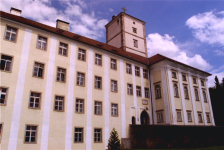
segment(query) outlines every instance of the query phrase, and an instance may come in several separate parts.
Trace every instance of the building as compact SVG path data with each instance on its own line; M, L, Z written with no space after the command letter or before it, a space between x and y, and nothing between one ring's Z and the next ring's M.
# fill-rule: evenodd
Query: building
M172 125L188 125L215 126L214 122L207 82L208 73L168 58L159 54L148 58L147 54L144 22L140 20L122 12L111 20L106 26L107 30L107 44L103 43L69 32L69 23L57 19L56 28L52 27L21 17L21 10L11 8L11 13L1 12L1 111L1 148L11 150L39 149L43 150L50 149L78 149L106 149L110 132L114 126L118 132L121 139L129 138L129 124Z

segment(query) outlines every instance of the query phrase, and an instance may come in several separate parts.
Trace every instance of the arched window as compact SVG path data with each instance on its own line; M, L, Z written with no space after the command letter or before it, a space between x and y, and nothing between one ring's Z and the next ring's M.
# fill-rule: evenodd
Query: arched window
M175 97L179 97L178 88L177 84L174 84L174 95Z
M184 89L185 99L189 99L188 90L187 86L184 86Z
M161 89L160 85L156 85L155 88L156 95L156 99L162 98L161 97Z
M195 90L195 96L196 100L199 100L198 90L196 88Z
M207 102L206 92L204 90L203 93L204 102Z

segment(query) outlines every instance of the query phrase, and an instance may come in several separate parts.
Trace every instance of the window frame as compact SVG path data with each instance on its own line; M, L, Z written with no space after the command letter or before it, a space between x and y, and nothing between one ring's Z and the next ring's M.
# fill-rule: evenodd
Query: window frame
M42 92L34 91L31 90L30 93L28 107L28 109L33 109L40 110L41 108ZM35 93L40 94L39 101L39 107L38 108L34 107L30 107L30 103L31 93Z
M133 84L127 83L127 91L127 95L133 95ZM129 90L128 89L128 85L131 85L132 89L131 87L131 93L128 92Z
M157 112L156 110L157 122L158 123L163 123L164 121L163 110L158 110ZM159 115L159 114L162 116L162 120L158 119L160 118Z
M187 82L187 78L186 74L182 74L182 81L183 81ZM184 78L185 75L185 80Z
M149 98L150 96L149 95L149 88L145 87L144 90L145 94L145 98ZM148 91L148 94L146 94L146 91ZM146 90L147 88L148 90ZM146 96L147 95L149 96Z
M189 94L188 89L188 85L185 85L184 83L183 87L184 95L185 99L189 100ZM187 93L186 94L185 87L187 89Z
M84 98L80 98L76 97L75 100L75 113L80 114L85 114L85 99ZM82 106L83 104L82 111L83 112L77 112L76 107L77 109L76 104L77 106L77 100L82 100L83 102ZM79 104L79 106L80 106L80 105ZM79 108L79 107L78 106L78 108Z
M77 71L76 76L77 74L76 79L76 86L86 87L85 86L85 78L86 76L84 72ZM82 85L81 85L77 83L78 81L78 75L79 73L84 75L84 81L83 79L84 84Z
M204 103L208 103L208 101L207 94L205 89L202 89L202 92Z
M36 48L37 49L45 51L47 51L48 47L48 37L44 35L37 34ZM46 38L46 49L44 49L38 48L38 39L39 37Z
M135 72L135 76L140 77L141 77L140 68L141 67L135 66ZM136 69L138 68L139 75L136 74L137 73Z
M118 111L119 113L118 108L118 103L111 103L111 116L114 117L118 117L119 115L119 114ZM113 115L113 110L112 105L117 105L116 109L117 108L116 112L117 114L118 115Z
M5 70L6 69L2 70L0 68L0 71L10 73L12 73L12 70L14 58L12 55L4 54L5 53L1 53L0 52L1 56L2 57L2 55L7 56L13 58L11 59L10 70L9 71ZM2 59L2 58L1 59L0 57L0 62Z
M94 115L101 116L103 116L103 102L98 100L94 100L94 110L93 108L94 112ZM96 114L96 109L95 111L96 106L96 102L102 103L101 104L101 108L100 112L102 112L100 114Z
M77 56L77 60L84 62L86 62L86 60L87 50L83 48L79 47L78 46ZM84 60L80 59L82 58L81 56L79 60L79 50L83 50L85 52L84 55Z
M194 91L195 101L200 101L199 91L198 87L194 87ZM196 93L196 89L197 91L197 96ZM198 99L197 100L197 98L198 98Z
M53 110L59 112L65 112L65 96L63 95L54 95L54 104L53 108L54 106ZM63 101L62 106L63 104L62 109L63 110L56 110L55 107L56 97L63 97ZM58 106L59 106L59 105L58 104Z
M95 59L94 64L97 66L101 66L102 68L103 64L103 55L98 53L95 53L94 61ZM101 64L99 65L100 64L96 64L96 58L98 60L96 57L96 55L100 55L101 57Z
M143 78L148 79L148 70L143 68ZM144 72L145 70L146 74L145 76Z
M118 93L118 81L113 79L111 79L111 92ZM112 83L113 81L116 82L116 91L113 91L112 88Z
M138 48L138 40L134 39L133 39L133 47L134 47Z
M76 126L74 128L74 138L73 143L84 143L84 127L80 127ZM77 129L75 128L82 129L82 141L80 142L76 142L75 140L75 136L76 132L75 129Z
M110 61L110 69L117 71L117 59L111 58ZM112 60L115 60L115 69L113 68L112 67Z
M6 24L4 35L3 40L8 41L13 43L17 43L18 36L19 32L19 28L17 27L16 27ZM15 38L15 41L13 41L5 39L7 28L8 27L13 28L17 30Z
M211 123L211 119L210 114L209 112L206 112L206 119L207 123ZM208 119L209 117L209 121Z
M136 96L138 97L142 97L142 93L141 86L136 85ZM140 94L138 94L139 91Z
M59 41L58 55L59 55L63 56L68 57L68 54L69 44L68 44L64 42ZM61 43L65 45L67 45L66 54L67 55L60 54L59 50L60 52L60 45ZM63 54L63 51L62 52Z
M0 86L0 91L3 87L3 89L6 89L5 99L4 104L0 103L0 106L7 106L8 94L9 87L8 89L8 87ZM0 92L1 94L1 90Z
M176 110L177 120L177 122L182 122L182 115L181 110ZM180 114L180 118L178 118L178 112Z
M154 84L155 92L155 99L161 99L162 97L161 85L157 83L158 84ZM159 86L159 93L160 91L159 96L161 97L157 97L157 86Z
M172 70L171 73L172 71L172 78L177 79L177 75L176 71Z
M203 123L203 119L202 112L197 112L198 116L198 123L199 123ZM201 122L200 122L199 115L201 116Z
M132 75L132 65L128 63L126 63L126 74L128 74ZM127 66L130 65L130 73L128 73L128 71Z
M103 143L103 135L102 137L103 133L102 128L94 128L93 133L94 131L93 138L94 138L93 141L95 143L99 143ZM95 139L95 129L100 129L101 133L100 131L100 141L98 141L96 142Z
M101 90L102 90L102 80L103 80L101 76L94 76L94 89ZM100 82L100 88L96 88L96 84L95 86L96 82L96 77L100 78L101 79Z
M32 77L42 79L44 79L45 67L45 63L44 63L37 61L34 60L33 69L32 73ZM35 63L38 63L38 65L41 64L43 65L42 77L34 76L34 73ZM38 72L37 73L38 75Z
M179 93L179 89L178 89L178 83L175 82L173 82L173 92L174 92L174 97L179 98L180 95ZM176 85L176 90L175 90L175 85ZM175 93L177 93L175 94ZM177 95L176 94L177 94Z
M197 84L197 80L196 77L192 77L192 82L193 82L193 84ZM195 80L194 79L195 79ZM195 81L195 82L194 81Z
M193 122L192 115L191 111L187 110L187 116L188 122ZM190 115L190 121L189 118L189 113Z
M132 26L133 31L132 29L133 33L137 34L137 28L133 27Z
M39 125L33 124L25 124L25 131L23 143L26 144L37 144L38 136L38 131ZM36 127L36 130L35 134L36 132L35 137L35 142L26 142L25 140L27 128L27 126Z
M1 143L3 133L3 129L4 123L2 122L0 122L1 127L0 130L0 145Z
M66 83L67 69L59 66L57 66L57 70L56 70L56 82L60 82L60 83ZM65 70L65 73L64 73L65 75L64 75L64 81L61 81L61 80L57 80L57 77L58 77L58 69L64 69ZM61 76L60 77L61 77ZM61 79L61 78L60 78Z

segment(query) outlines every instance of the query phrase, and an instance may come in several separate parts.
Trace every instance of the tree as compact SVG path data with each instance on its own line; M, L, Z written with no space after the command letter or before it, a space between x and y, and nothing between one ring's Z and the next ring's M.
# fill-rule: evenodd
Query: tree
M218 126L224 126L224 116L223 118L224 110L223 108L224 104L224 77L221 82L220 84L219 80L217 76L215 76L215 86L213 88L209 88L209 90L212 106L214 116L215 124Z
M121 146L118 133L115 129L116 128L113 128L110 134L110 137L108 141L108 147L107 145L108 149L109 150L120 150L121 148Z

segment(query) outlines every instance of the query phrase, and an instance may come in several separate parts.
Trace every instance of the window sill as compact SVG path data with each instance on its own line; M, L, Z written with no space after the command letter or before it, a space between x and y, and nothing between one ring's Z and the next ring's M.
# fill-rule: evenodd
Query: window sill
M74 142L74 144L80 144L85 143L83 141L81 142Z
M65 81L60 81L56 80L56 82L63 83L67 84L66 83Z
M37 48L36 46L36 49L44 51L48 51L45 49Z
M0 70L1 72L12 73L12 71Z
M74 112L77 114L86 114L83 112Z
M76 86L83 87L85 87L85 85L80 85L76 84Z
M28 107L28 109L41 110L41 108L37 107L39 108Z
M24 144L37 144L37 142L24 142Z

